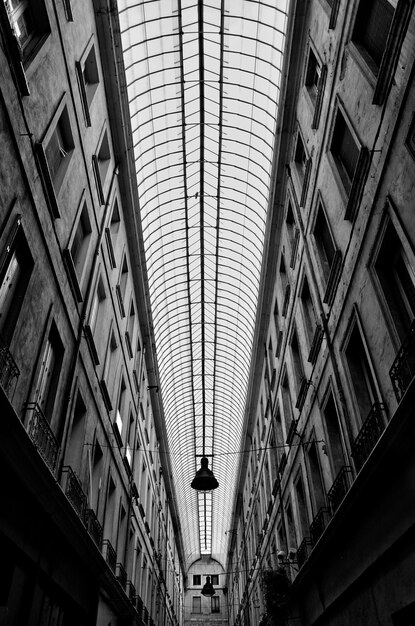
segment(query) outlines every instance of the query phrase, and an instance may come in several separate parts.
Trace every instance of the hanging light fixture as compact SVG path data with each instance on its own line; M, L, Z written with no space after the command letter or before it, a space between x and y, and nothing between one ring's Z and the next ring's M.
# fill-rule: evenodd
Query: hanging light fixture
M191 485L192 488L198 491L210 491L216 489L219 485L219 484L213 473L213 471L208 468L208 459L204 455L201 459L201 467L196 473L195 477L192 482Z
M211 577L209 576L206 577L206 582L201 591L201 594L208 597L212 596L215 594L215 590L211 582L210 583Z

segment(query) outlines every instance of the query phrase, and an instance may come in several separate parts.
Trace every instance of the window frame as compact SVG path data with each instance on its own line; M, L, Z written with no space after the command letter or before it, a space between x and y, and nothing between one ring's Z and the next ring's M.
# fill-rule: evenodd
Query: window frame
M364 377L369 379L366 385L371 408L376 403L382 403L382 396L371 354L369 350L363 326L357 306L354 304L347 328L341 346L340 350L345 371L349 400L353 407L353 424L357 432L352 433L356 436L359 432L361 427L370 413L370 408L367 414L362 414L361 406L356 391L356 387L353 381L353 375L350 369L350 363L347 352L354 333L356 331L360 340L362 349L362 354L367 366L367 371ZM354 350L354 356L356 356L356 351Z
M53 218L57 219L61 217L58 201L60 193L68 176L75 149L75 146L72 129L73 124L68 101L66 94L64 94L60 101L44 135L42 141L35 144L35 149L37 158L41 173L41 178L45 193L49 209ZM61 147L59 144L60 138L57 137L58 148L62 153L62 161L54 173L48 159L48 149L52 140L58 135L57 128L65 135L65 145Z
M75 61L75 66L84 117L86 126L89 127L92 125L90 112L92 104L100 82L99 66L97 58L97 53L93 36L92 35L79 61ZM92 80L85 80L89 77Z
M89 250L92 242L92 223L86 198L85 189L82 194L67 247L63 250L64 259L74 293L76 298L79 303L83 302L83 298L82 285L84 281L87 267L87 262ZM86 221L84 231L86 234L82 239L79 248L79 252L74 259L73 249L80 224ZM80 260L82 268L79 273Z
M391 198L387 197L385 205L383 218L377 234L376 240L369 257L369 271L380 305L395 351L398 351L405 337L410 330L405 328L404 324L397 323L396 315L392 312L390 303L391 299L391 295L386 293L379 270L375 267L379 262L383 246L388 245L386 242L389 228L393 228L400 245L400 249L398 252L403 260L409 267L413 276L413 283L415 286L415 252L399 219L394 205ZM402 297L402 303L396 303L398 309L402 308L398 305L404 304ZM391 250L388 255L390 259Z
M350 48L361 68L370 81L374 86L372 104L382 105L389 91L398 62L400 53L411 16L411 0L398 0L394 3L388 2L393 11L383 47L383 52L378 62L374 59L356 35L357 25L363 21L360 14L363 6L362 13L367 7L367 0L362 0L357 7L351 30L350 41Z
M112 158L112 150L109 130L104 123L95 152L92 156L92 164L97 188L98 198L100 205L105 205L105 189Z
M311 233L315 242L314 251L314 256L320 269L319 274L324 293L322 301L330 307L333 302L341 273L341 264L342 256L340 251L337 246L326 211L321 194L319 193L317 199L316 209L311 228ZM316 236L316 226L321 214L323 218L326 226L328 236L329 236L333 245L333 256L330 264L327 259L324 263L322 251L322 237ZM327 257L326 249L323 254Z

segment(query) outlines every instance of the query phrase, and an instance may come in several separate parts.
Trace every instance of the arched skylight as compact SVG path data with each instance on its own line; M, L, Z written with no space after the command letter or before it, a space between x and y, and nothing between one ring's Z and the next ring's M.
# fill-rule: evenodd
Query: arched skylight
M207 553L224 564L234 498L241 441L257 303L266 218L270 194L275 131L287 13L289 0L119 0L120 18L143 232L162 397L175 487L187 564ZM205 453L219 483L219 489L203 495L189 487Z

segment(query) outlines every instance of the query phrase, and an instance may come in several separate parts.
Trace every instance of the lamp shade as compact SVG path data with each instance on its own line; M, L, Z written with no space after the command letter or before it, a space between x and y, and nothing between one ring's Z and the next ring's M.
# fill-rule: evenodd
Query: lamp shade
M215 594L215 590L211 582L209 581L211 580L210 576L206 576L206 582L201 591L201 594L209 597L214 595Z
M192 488L199 491L210 491L217 488L219 484L215 477L213 473L208 467L208 459L205 457L201 457L201 467L196 473L195 477L192 482L191 485Z

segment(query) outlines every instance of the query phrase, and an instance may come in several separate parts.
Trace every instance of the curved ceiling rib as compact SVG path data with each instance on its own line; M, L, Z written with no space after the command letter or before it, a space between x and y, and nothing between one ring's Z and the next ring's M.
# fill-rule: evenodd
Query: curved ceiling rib
M275 0L271 3L257 0L118 0L139 198L163 406L185 554L188 565L202 554L210 554L224 565L238 467L255 320L267 210L270 194L276 117L289 0ZM207 455L220 486L214 492L198 493L189 488L203 453Z

